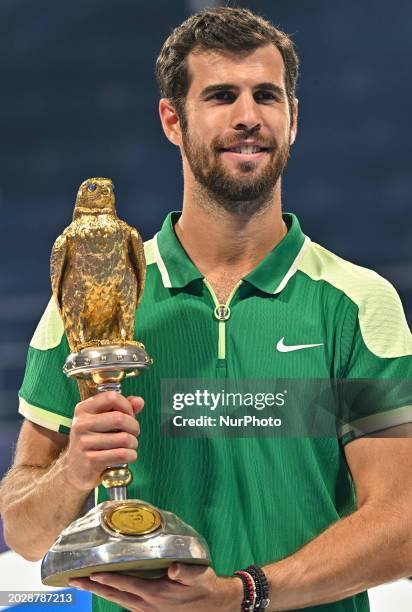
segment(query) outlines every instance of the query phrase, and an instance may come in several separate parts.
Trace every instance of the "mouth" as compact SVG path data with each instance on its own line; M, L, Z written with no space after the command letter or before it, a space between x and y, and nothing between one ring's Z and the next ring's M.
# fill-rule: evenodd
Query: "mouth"
M255 145L242 146L237 146L221 149L220 148L220 153L231 158L241 160L256 160L261 158L272 150L268 147L262 147Z

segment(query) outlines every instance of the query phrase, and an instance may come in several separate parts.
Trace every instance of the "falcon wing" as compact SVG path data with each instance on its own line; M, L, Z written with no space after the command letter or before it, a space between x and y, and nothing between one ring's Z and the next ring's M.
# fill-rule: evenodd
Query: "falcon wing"
M53 246L51 254L50 263L51 281L53 294L60 311L62 307L61 300L63 275L66 264L67 244L67 238L63 232L56 240Z
M142 240L138 232L135 228L130 228L128 247L129 256L137 281L137 299L136 308L139 304L143 293L145 281L146 269L146 263L143 244Z

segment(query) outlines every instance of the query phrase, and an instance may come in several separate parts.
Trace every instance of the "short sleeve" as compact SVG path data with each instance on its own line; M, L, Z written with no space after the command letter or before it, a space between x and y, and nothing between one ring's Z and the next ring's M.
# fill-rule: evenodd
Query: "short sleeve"
M339 389L340 394L339 434L343 444L363 436L383 434L388 428L412 422L412 335L407 323L401 301L396 291L388 281L376 275L378 280L374 282L373 288L360 304L351 304L347 311L342 331L341 343L343 360Z
M29 346L23 382L19 394L19 413L29 420L46 428L63 433L69 433L74 409L80 398L76 382L67 378L62 369L66 359L70 352L59 312L52 297L37 327Z

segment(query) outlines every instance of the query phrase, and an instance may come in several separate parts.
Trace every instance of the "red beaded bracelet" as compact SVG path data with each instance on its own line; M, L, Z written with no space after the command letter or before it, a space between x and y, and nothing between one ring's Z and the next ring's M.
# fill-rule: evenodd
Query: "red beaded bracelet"
M234 576L238 576L242 581L244 589L244 595L241 607L241 612L264 612L269 605L270 601L268 597L269 591L267 578L261 567L257 565L252 565L244 570L239 570L234 572Z
M241 578L244 585L244 599L241 605L241 612L253 612L255 607L256 599L256 588L254 580L251 574L244 570L240 570L233 573Z

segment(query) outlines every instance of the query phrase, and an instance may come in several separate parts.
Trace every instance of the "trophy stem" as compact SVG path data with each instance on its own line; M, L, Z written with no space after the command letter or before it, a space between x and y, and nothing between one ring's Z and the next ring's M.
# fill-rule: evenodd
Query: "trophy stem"
M129 483L131 479L131 474L127 464L117 464L106 468L102 475L102 483L107 489L109 497L111 501L122 501L127 499L127 490L123 483L126 482L125 477ZM113 391L121 393L121 386L120 382L112 381L108 381L97 384L96 388L98 393L102 393L108 391Z
M87 381L88 386L100 393L111 391L121 393L121 381L125 378L138 375L142 371L147 370L153 361L146 352L143 344L136 341L130 341L119 344L100 344L96 340L96 347L92 343L69 355L63 368L64 373L69 377ZM101 483L108 491L108 495L111 501L122 501L127 500L127 486L132 480L131 472L126 464L119 464L106 467L101 476Z
M110 487L108 490L109 497L111 501L122 501L127 500L127 494L126 487L122 486L123 487Z
M120 393L121 391L121 384L118 382L104 382L106 383L101 383L97 385L97 392L100 393L108 391L114 391Z

